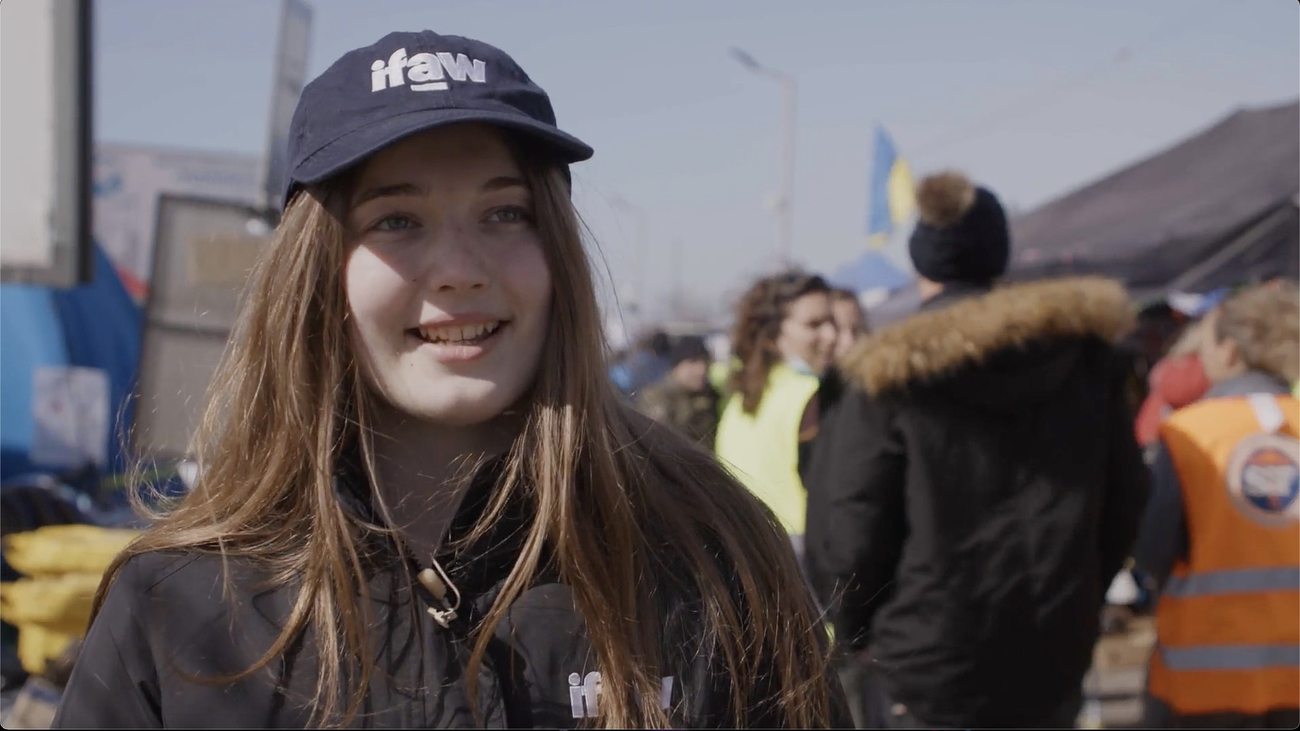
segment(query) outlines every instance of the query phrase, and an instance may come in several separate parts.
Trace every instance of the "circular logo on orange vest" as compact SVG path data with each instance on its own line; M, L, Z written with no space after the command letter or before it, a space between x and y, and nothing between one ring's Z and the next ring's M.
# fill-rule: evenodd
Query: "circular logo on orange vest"
M1232 453L1227 470L1227 486L1234 505L1250 520L1265 527L1283 528L1300 519L1300 452L1300 442L1291 437L1265 433L1248 436L1239 443Z

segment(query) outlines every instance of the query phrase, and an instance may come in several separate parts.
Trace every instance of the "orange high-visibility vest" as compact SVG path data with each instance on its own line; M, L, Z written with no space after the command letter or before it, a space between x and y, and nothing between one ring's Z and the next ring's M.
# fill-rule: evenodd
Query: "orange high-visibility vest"
M1176 562L1157 609L1158 642L1149 663L1148 691L1180 715L1219 713L1262 714L1271 710L1300 708L1300 507L1300 444L1297 440L1300 404L1294 397L1256 394L1245 397L1207 400L1178 411L1160 429L1180 481L1189 540L1188 556Z

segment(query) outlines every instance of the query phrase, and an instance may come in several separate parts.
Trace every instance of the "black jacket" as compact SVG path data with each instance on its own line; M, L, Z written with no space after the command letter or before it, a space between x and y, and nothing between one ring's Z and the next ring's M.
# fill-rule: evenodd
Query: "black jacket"
M252 665L278 636L295 596L290 586L267 584L267 575L244 560L230 560L233 595L222 597L222 560L213 554L145 554L127 561L87 636L55 720L54 727L115 727L302 728L308 721L306 702L315 689L315 651L300 640L259 674L233 684L205 684L201 679L239 672ZM463 596L458 618L443 630L425 610L434 600L414 579L415 562L382 553L370 579L376 668L357 727L573 727L596 710L597 667L570 589L554 575L545 574L513 603L506 620L498 627L479 675L479 721L475 719L464 673L472 647L471 627L485 615L516 559L527 517L516 513L498 521L490 535L459 556L440 550L440 561ZM669 671L660 689L673 717L690 726L725 727L734 724L729 712L730 687L714 656L701 644L700 602L678 583L666 579L660 594L667 628ZM466 496L449 533L463 536L486 505L491 480L479 479ZM750 697L751 724L780 725L769 692L761 687ZM344 479L339 495L351 509L367 514L366 500Z
M888 695L926 723L977 727L1040 723L1076 692L1089 665L1105 591L1128 555L1149 489L1124 390L1126 368L1112 344L1132 322L1123 288L1103 280L1085 279L1018 285L943 302L881 331L857 347L845 366L854 386L825 417L808 473L807 565L821 600L831 607L837 637L865 650Z

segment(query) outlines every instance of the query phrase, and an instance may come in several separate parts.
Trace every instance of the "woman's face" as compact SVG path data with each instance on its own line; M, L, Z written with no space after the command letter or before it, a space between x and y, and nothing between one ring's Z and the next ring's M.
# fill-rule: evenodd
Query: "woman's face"
M1240 357L1237 344L1229 338L1218 339L1217 334L1217 323L1221 315L1220 311L1214 310L1205 316L1201 328L1201 340L1198 354L1204 372L1208 380L1213 383L1218 383L1245 372L1246 368Z
M364 164L350 200L346 223L349 250L344 272L353 338L370 387L394 409L426 422L450 426L478 425L501 414L519 400L532 384L546 338L551 300L551 278L535 223L531 193L503 138L489 126L456 125L423 132L384 149Z
M837 340L834 349L834 358L844 358L862 336L864 330L861 312L856 302L843 300L835 300L832 305L833 313L837 331Z
M829 294L814 292L803 295L789 304L776 341L776 348L785 361L799 360L805 362L817 376L824 374L831 360L837 337L837 332L832 312Z

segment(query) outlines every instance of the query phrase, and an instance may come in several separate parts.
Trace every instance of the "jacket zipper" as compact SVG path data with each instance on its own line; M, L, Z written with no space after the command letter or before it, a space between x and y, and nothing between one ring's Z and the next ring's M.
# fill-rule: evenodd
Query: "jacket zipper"
M462 600L461 593L444 569L435 558L431 557L431 567L417 571L417 579L434 601L435 606L426 606L425 610L439 626L447 632L448 651L456 658L457 652L454 646L458 640L468 640L468 635L461 632L467 628L452 629L452 624L463 625L458 621ZM487 697L478 700L482 714L481 721L488 728L504 728L506 724L503 701L497 681L495 668L490 656L485 656L480 671L480 684L480 693L489 693Z

